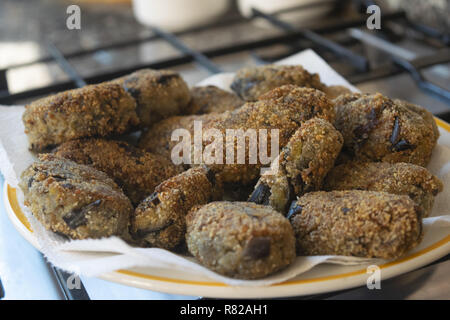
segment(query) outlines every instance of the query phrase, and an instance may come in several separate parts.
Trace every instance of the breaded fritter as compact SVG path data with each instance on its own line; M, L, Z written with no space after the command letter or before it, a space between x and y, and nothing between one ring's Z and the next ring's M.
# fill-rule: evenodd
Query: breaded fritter
M383 162L350 162L337 166L331 170L326 179L324 185L324 189L329 191L334 190L350 190L355 189L359 190L382 191L394 194L407 195L420 206L425 217L429 216L434 202L434 197L443 190L443 184L438 178L429 172L426 168L408 163L396 163L392 164Z
M116 182L135 205L152 193L157 185L169 178L181 172L182 168L174 165L170 160L158 155L152 154L131 145L123 141L119 141L100 139L81 139L66 142L60 145L54 152L56 156L62 157L73 161L80 164L89 165L99 170L104 172Z
M177 141L172 141L171 139L173 131L177 129L187 129L193 138L194 132L194 121L201 121L203 127L214 127L213 123L219 121L225 117L227 113L221 114L212 113L210 114L183 116L176 116L165 119L155 124L141 135L138 146L143 149L155 154L158 154L167 158L167 159L171 159L171 153L174 146L180 142Z
M22 173L19 185L25 196L25 205L29 207L33 214L43 225L47 229L73 239L100 238L114 235L121 236L127 239L129 218L133 208L129 200L122 191L106 174L88 166L77 164L69 160L57 157L51 154L41 154L36 161Z
M65 91L33 102L25 107L25 111L22 117L31 150L41 151L47 147L57 145L66 141L83 137L98 136L105 136L126 133L139 125L140 121L136 111L136 102L119 84L109 83L87 86L80 89Z
M424 166L429 162L433 148L436 144L438 137L429 119L425 119L419 112L413 111L402 103L390 99L378 93L372 95L355 93L355 94L340 96L334 100L336 107L337 116L335 126L342 134L344 138L344 150L355 160L367 161L406 162Z
M351 94L353 92L346 87L339 85L333 85L331 86L326 86L322 91L326 94L329 99L334 99L341 95L347 94Z
M200 263L216 272L233 278L252 279L260 278L276 272L292 263L295 257L295 238L289 221L279 213L269 207L246 202L215 202L193 208L189 213L186 219L187 227L186 240L189 251Z
M211 86L205 86L195 87L190 90L191 94L191 101L187 109L186 114L197 114L218 113L222 113L226 111L231 111L238 108L244 104L244 101L235 94L221 89L215 86L209 85Z
M373 258L394 259L403 255L409 250L418 245L422 238L421 209L408 196L391 194L383 192L351 190L350 191L312 192L301 197L291 205L288 215L295 233L297 253L301 255L341 255Z
M184 238L185 232L185 219L186 215L191 208L196 205L201 205L219 199L222 195L222 183L212 171L204 167L196 167L188 170L163 182L155 188L155 192L145 199L140 203L131 219L131 232L134 239L139 242L141 246L148 247L157 247L167 249L172 249L178 245Z
M143 69L126 76L114 80L111 82L121 84L126 91L136 100L137 106L136 112L140 120L140 127L148 127L164 118L185 113L191 98L189 89L186 83L178 73L170 70L161 70Z
M271 167L275 172L268 171L262 175L248 201L260 204L269 205L281 213L285 213L295 196L300 196L308 192L320 190L322 186L322 182L328 172L334 165L335 160L339 153L342 147L343 141L342 135L326 120L318 118L314 118L303 123L290 139L288 143L283 149L278 158Z

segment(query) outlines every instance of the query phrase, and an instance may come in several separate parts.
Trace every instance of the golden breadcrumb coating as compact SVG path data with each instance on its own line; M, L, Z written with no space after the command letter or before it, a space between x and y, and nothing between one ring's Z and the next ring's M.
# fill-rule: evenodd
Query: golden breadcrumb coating
M371 191L349 190L351 191L312 192L301 197L291 205L288 215L293 227L296 238L296 246L298 255L342 255L372 258L393 259L400 257L408 251L418 245L422 238L422 228L420 208L407 196Z
M101 139L81 139L63 143L54 151L55 155L68 159L80 164L89 165L108 174L123 190L130 199L134 205L138 205L140 201L152 193L157 185L167 179L181 172L182 168L174 165L170 160L158 155L152 154L128 144L127 142Z
M326 179L324 185L324 190L349 190L353 189L375 191L382 191L394 194L407 195L420 206L425 217L429 215L433 206L435 196L443 190L443 184L438 178L429 172L426 168L408 163L396 163L392 164L383 162L350 162L337 166L331 170Z
M143 246L158 247L168 249L172 249L178 245L184 239L185 231L185 217L188 212L193 206L198 205L205 204L211 201L219 199L222 195L222 183L212 171L204 167L199 167L190 169L163 182L155 188L155 192L144 200L136 209L131 221L131 231L134 238Z
M129 200L122 191L106 174L88 166L76 164L75 162L49 154L40 154L37 161L22 173L19 185L25 195L25 205L29 207L33 214L43 225L47 229L73 239L100 238L114 235L121 236L127 239L129 218L133 208Z

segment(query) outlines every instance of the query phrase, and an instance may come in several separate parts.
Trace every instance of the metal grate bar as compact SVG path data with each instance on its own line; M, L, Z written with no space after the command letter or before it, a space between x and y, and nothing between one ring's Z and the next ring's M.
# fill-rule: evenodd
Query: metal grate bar
M356 68L360 71L368 71L368 62L366 58L357 54L333 41L329 40L310 30L305 29L300 31L302 36L307 39L318 45L347 60ZM252 11L255 16L261 17L265 19L274 25L280 28L289 32L296 31L296 28L289 24L285 22L278 19L272 15L264 13L254 8L253 7Z
M402 58L402 59L413 60L417 55L413 52L409 50L403 48L384 39L377 33L371 33L355 28L351 28L347 31L353 38L357 39L363 43L376 48L385 52L392 56Z
M377 32L373 33L369 33L356 29L351 28L349 31L352 36L371 46L372 46L388 54L392 63L401 69L408 72L417 84L419 88L427 92L446 103L450 105L450 92L447 90L427 80L420 72L411 61L415 59L417 55L410 51L389 42L379 37ZM450 55L447 49L447 59L450 59ZM445 52L443 56L445 59Z
M372 70L367 73L347 76L347 80L349 80L352 84L356 84L368 81L375 80L382 78L399 74L406 71L398 66L394 64L390 64L379 67ZM449 63L450 61L450 49L441 49L437 53L424 57L420 57L410 61L415 67L418 70L435 65Z
M50 53L53 57L54 59L62 69L72 80L76 85L78 88L82 87L86 85L86 83L66 59L58 48L53 44L49 42L47 46L47 48Z
M146 37L133 39L96 47L73 52L64 55L67 59L96 53L97 51L118 49L129 46L137 45L146 42L154 41L160 39L160 37L153 35ZM337 24L333 23L322 27L311 28L312 31L319 34L332 33L341 31L348 28L361 26L367 22L365 17L358 18L348 19ZM216 23L213 25L208 25L179 32L174 34L177 36L205 30L209 28L224 26L245 22L244 18L240 17L237 19L229 19ZM273 37L263 39L255 42L266 42L279 43L288 41L297 38L301 36L301 32L293 32L292 34ZM53 60L53 56L47 56L30 62L14 64L0 70L1 71L28 66L38 63L45 63ZM403 11L397 11L383 15L383 21L392 21L406 17ZM246 19L251 20L255 18L253 16ZM279 12L288 11L287 8ZM293 8L289 10L296 10ZM253 43L252 40L249 44Z
M55 277L66 300L91 300L81 280L79 280L79 288L69 289L68 284L71 280L72 275L64 271L53 266L51 266Z
M194 58L194 60L211 73L218 73L222 72L220 68L206 57L203 53L194 50L190 48L180 41L176 36L171 33L162 30L156 27L152 27L152 30L159 36L164 39L181 52Z
M135 71L141 68L151 68L156 69L167 68L188 63L193 61L192 56L182 56L182 57L164 60L155 63L145 64L101 74L83 78L89 84L98 83L122 76ZM0 103L5 104L12 104L19 100L32 98L65 90L71 89L75 87L72 81L67 81L40 88L33 89L22 92L11 94L0 92ZM275 43L279 43L278 38L271 38L252 42L205 51L202 53L209 58L253 49L253 48L269 46ZM378 79L399 74L406 71L392 64L374 69L366 73L350 75L346 77L351 83L355 84ZM413 63L418 70L437 64L441 64L450 62L449 49L442 49L433 55L414 59ZM292 36L284 38L292 40Z
M405 18L404 21L407 25L409 27L414 30L423 34L424 36L429 37L436 39L446 46L450 45L450 34L448 33L443 33L431 27L420 24L413 22L408 19Z
M253 41L246 42L234 45L231 45L209 50L202 52L205 56L210 58L268 46L281 43L289 43L301 37L302 32L292 32L292 33L275 36ZM142 68L166 68L180 65L194 61L193 56L185 55L180 57L164 60L148 64L142 64L129 68L121 69L111 72L96 75L84 78L88 84L109 80L127 74ZM12 94L0 87L0 103L7 104L12 104L20 100L32 98L74 88L72 81L53 84L43 87ZM350 27L356 27L365 24L365 17L346 20L337 24L331 24L311 29L315 32L320 34L337 32ZM66 58L75 57L94 53L100 50L118 48L148 41L152 41L160 38L156 36L151 36L141 39L136 39L77 52L66 55ZM0 69L0 72L5 72L10 69L42 62L52 61L53 57L49 56L32 62L10 66L5 69ZM404 11L396 11L383 16L384 21L394 20L405 17ZM220 22L214 25L226 25L244 21L241 17ZM205 30L214 26L207 26L188 30L178 34L184 34L201 30ZM253 16L248 19L253 19Z
M411 76L419 87L423 90L427 91L437 98L445 102L450 106L450 92L447 90L431 82L424 77L416 68L412 63L406 60L394 57L393 60L396 65L410 73Z

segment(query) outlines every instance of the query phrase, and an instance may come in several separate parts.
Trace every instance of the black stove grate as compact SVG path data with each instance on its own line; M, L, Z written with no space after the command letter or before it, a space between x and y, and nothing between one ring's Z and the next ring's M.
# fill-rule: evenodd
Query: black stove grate
M267 47L277 44L288 44L296 50L304 49L299 42L306 40L313 49L330 54L335 59L340 59L353 66L355 72L345 76L351 83L355 84L387 77L406 72L410 73L419 88L450 105L450 92L426 80L422 75L420 70L431 66L450 62L449 36L429 27L422 26L408 20L404 12L400 11L387 13L382 16L383 23L394 22L434 40L440 48L431 55L410 60L393 55L391 51L385 51L386 47L395 45L386 40L390 36L388 27L371 34L388 45L369 43L386 52L391 62L390 64L372 68L367 57L353 51L337 41L330 40L326 35L348 30L366 25L367 16L362 13L359 17L312 29L299 29L277 18L279 13L339 2L327 0L282 10L273 14L269 14L253 9L253 15L247 18L241 17L235 17L214 24L188 30L174 34L156 28L152 28L154 35L147 37L134 39L64 55L51 43L46 44L50 55L29 63L13 65L0 70L0 104L13 104L20 100L30 99L60 91L71 89L85 85L106 81L132 72L142 68L152 68L157 69L173 67L195 62L211 73L221 72L220 68L209 59L233 53ZM160 39L165 40L180 52L181 56L120 69L87 77L83 79L67 61L71 58L91 55L101 50L122 48ZM262 18L285 32L280 35L233 45L229 45L200 52L186 46L177 36L188 34L220 26L226 26L251 20L257 18ZM43 62L56 62L69 77L69 81L57 83L16 93L9 93L6 75L7 70ZM437 115L445 120L450 121L450 111ZM353 1L363 6L370 5L372 1Z
M269 14L253 9L253 16L248 18L240 17L235 17L210 25L181 32L176 35L153 27L154 35L143 38L138 38L100 47L74 52L64 56L51 42L47 46L50 55L29 63L13 65L0 70L0 103L7 104L12 104L19 100L32 98L89 84L105 81L121 76L142 68L168 68L183 65L194 61L212 73L220 72L220 68L208 59L252 49L267 47L275 44L286 43L291 44L306 39L316 48L330 52L335 58L344 60L354 66L356 73L347 76L348 81L355 84L391 76L404 72L409 72L420 88L432 94L450 105L450 95L448 91L429 82L420 74L420 69L436 65L450 62L449 36L431 28L419 25L409 21L403 11L392 12L382 16L383 23L393 21L433 39L443 47L430 56L414 59L410 61L396 57L392 57L390 65L371 69L367 58L360 54L356 53L335 41L328 39L325 35L365 25L367 16L363 14L359 17L312 29L298 29L276 17L280 13L333 3L338 1L322 1L280 11L273 14ZM101 50L121 48L159 39L164 39L183 54L179 57L162 60L146 64L142 64L92 76L82 79L69 64L68 59L93 54ZM230 25L261 17L286 32L282 35L244 43L216 48L200 52L186 46L177 36L191 33L219 26ZM6 72L12 69L38 63L56 61L71 80L13 94L9 93ZM381 39L387 36L381 31L374 34ZM371 1L354 1L364 5L371 4Z

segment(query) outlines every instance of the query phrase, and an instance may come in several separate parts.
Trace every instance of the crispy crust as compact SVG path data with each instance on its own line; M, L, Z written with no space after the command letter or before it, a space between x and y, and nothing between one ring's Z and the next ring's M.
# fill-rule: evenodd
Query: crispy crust
M263 174L255 187L254 191L250 197L249 201L261 204L269 205L281 213L285 213L289 205L295 196L300 196L308 192L320 190L322 186L322 182L328 172L334 165L335 160L339 153L342 147L343 141L342 135L327 121L319 118L314 118L303 123L290 139L288 143L283 149L278 158L272 167L275 171L275 165L278 164L278 169L276 175L269 171Z
M438 139L440 135L440 133L434 117L431 112L430 112L426 109L422 107L408 102L403 100L395 99L394 102L395 103L399 105L402 105L412 111L420 115L432 128L436 139Z
M161 70L143 69L121 78L111 81L119 84L136 100L137 106L137 114L141 122L141 127L148 127L160 120L174 115L181 114L185 112L191 98L188 86L178 73L170 70Z
M199 87L195 87L190 90L191 94L191 101L187 109L186 114L205 114L214 112L215 113L222 113L226 111L231 111L243 105L244 101L235 94L221 89L215 86L210 85L210 86Z
M205 204L211 201L219 199L222 195L222 184L218 177L211 171L203 167L199 167L190 169L163 182L155 188L155 192L144 200L136 209L134 214L131 219L131 231L134 238L143 246L158 247L168 249L172 249L176 246L184 239L185 231L185 217L188 212L193 206L198 205Z
M382 191L394 194L403 195L407 195L420 206L425 217L430 214L434 201L434 197L443 190L443 184L437 177L433 175L425 168L416 165L405 163L397 163L393 164L380 162L369 162L365 163L349 162L345 164L337 166L330 172L326 179L324 187L325 190L349 190L353 189L375 191Z
M245 101L257 101L261 95L273 89L287 84L318 89L323 90L326 86L320 82L320 77L316 74L312 74L307 71L300 65L293 66L271 65L260 66L246 67L238 70L231 85L232 90Z
M221 274L235 278L250 279L261 278L277 271L292 263L295 257L295 240L291 226L286 218L269 207L246 202L214 202L203 206L193 208L186 217L187 229L186 240L189 250L200 263Z
M142 134L139 140L139 147L153 153L161 155L171 160L171 153L172 149L179 141L171 141L172 132L177 129L185 129L189 131L192 137L194 134L194 121L202 121L203 127L216 126L212 123L222 120L227 114L220 114L212 113L212 114L181 116L176 116L165 119L155 124L148 130Z
M436 136L433 126L429 119L425 119L419 112L413 111L402 103L387 98L378 93L373 95L365 95L356 93L349 95L343 95L334 100L337 112L336 127L342 134L344 138L344 149L354 160L396 162L407 162L423 166L429 162L433 148L436 144L438 136Z
M31 210L34 216L43 224L45 228L74 239L98 238L116 235L127 238L129 217L133 208L128 198L123 194L121 190L106 174L88 166L80 165L66 159L60 158L50 154L41 154L36 162L24 171L21 176L20 187L23 191L25 196L25 203Z
M68 159L80 164L89 165L108 174L124 191L134 205L138 205L140 201L152 193L157 185L163 181L181 172L182 168L175 166L170 160L158 155L151 154L133 146L123 141L118 141L99 139L81 139L63 143L54 151L55 155L61 157Z
M297 87L292 85L287 85L275 89L260 97L260 100L256 102L248 102L240 108L233 111L222 121L213 124L222 134L225 138L228 129L242 130L244 134L248 129L267 129L267 142L268 154L270 154L271 138L271 129L279 129L279 144L280 148L285 146L296 129L304 122L314 117L318 117L333 122L335 114L334 107L322 92L314 89ZM250 164L249 157L249 143L245 143L245 164L211 164L209 167L220 173L224 182L229 183L235 183L248 184L254 182L258 177L262 165L259 160L256 164ZM243 146L231 140L225 143L224 152L229 149L234 149L235 158L239 153L239 148ZM205 146L213 142L208 140L203 144ZM225 153L222 159L226 159Z
M41 151L47 147L57 145L63 142L79 138L96 136L105 137L114 134L122 134L140 128L148 126L165 117L182 113L191 99L187 86L178 74L171 71L158 71L145 69L124 77L108 82L88 86L78 89L66 91L33 102L27 106L23 116L23 121L31 150Z
M352 190L348 191L314 192L306 194L292 204L289 215L296 236L297 254L302 255L343 255L373 258L394 259L401 256L420 242L422 237L421 214L420 209L409 197L381 192Z

